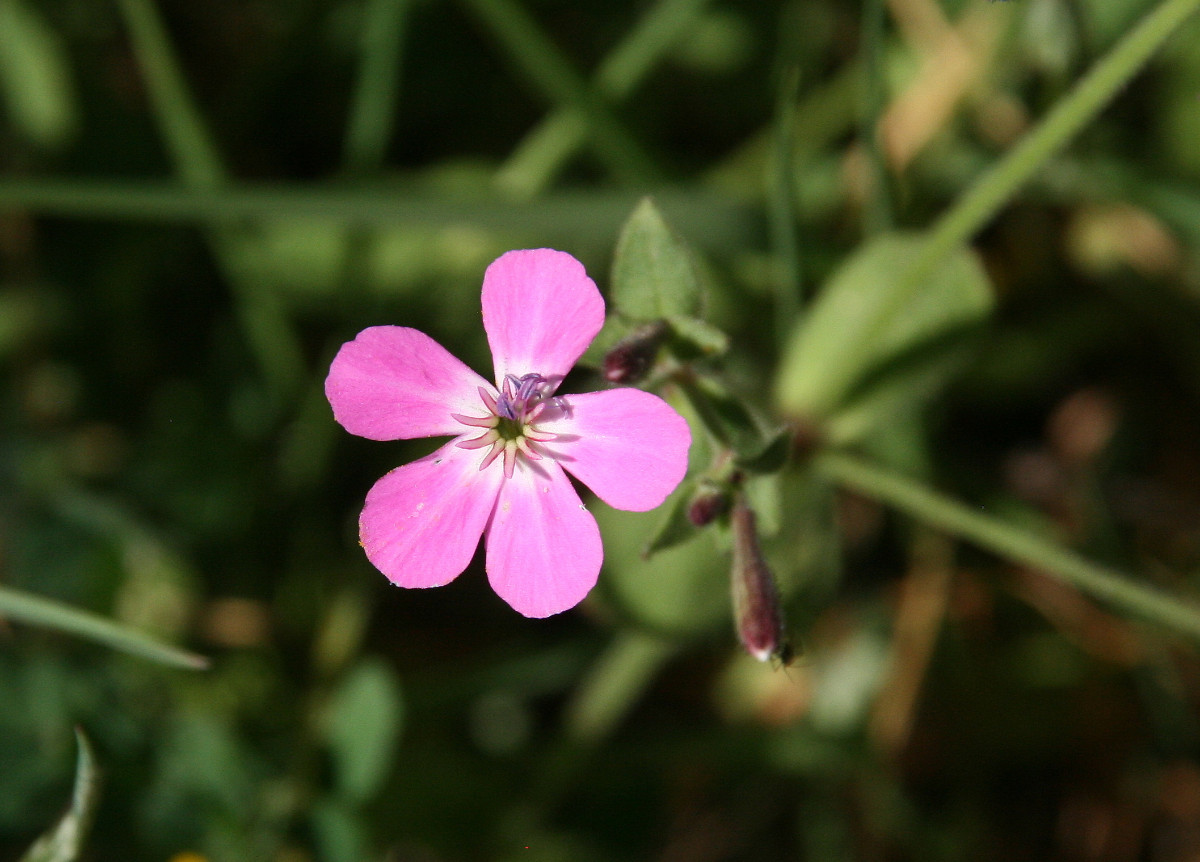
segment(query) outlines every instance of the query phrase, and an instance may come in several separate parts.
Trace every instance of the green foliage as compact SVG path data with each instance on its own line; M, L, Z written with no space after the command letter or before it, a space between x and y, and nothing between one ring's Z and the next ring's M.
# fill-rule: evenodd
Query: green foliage
M64 146L77 128L79 121L71 70L61 40L36 7L21 0L5 0L0 7L0 104L14 127L39 147L56 148Z
M684 360L692 360L710 357L719 357L728 351L730 344L729 336L721 330L698 318L679 316L672 316L667 318L672 336L671 350L676 356Z
M82 730L76 728L78 751L74 787L70 807L53 829L41 837L22 858L20 862L73 862L80 857L88 833L95 815L100 793L100 775L91 746Z
M1193 858L1200 753L1195 440L1200 438L1198 0L942 0L918 5L800 0L761 3L474 0L223 4L0 2L0 841L0 858L323 862L394 859L850 859ZM432 440L364 446L333 423L322 385L337 346L368 324L419 327L488 377L478 293L484 267L507 248L549 246L577 255L609 298L609 321L564 393L599 387L605 352L635 332L650 333L642 385L672 402L694 431L688 478L657 512L621 513L586 495L606 546L601 582L583 607L548 621L519 619L488 592L482 556L454 583L433 591L394 590L355 546L356 517L372 480L433 447ZM747 500L800 658L780 671L740 655L731 616L728 500Z
M348 672L332 695L326 734L334 762L337 793L349 802L362 803L373 797L390 772L394 751L402 724L402 707L399 685L391 668L379 659L364 659Z
M714 551L710 537L696 533L687 541L679 542L680 533L665 538L653 519L617 511L602 509L595 512L606 540L607 557L605 590L619 610L637 624L652 631L680 636L708 631L728 621L728 562ZM657 540L658 546L650 558L642 555Z
M951 377L959 364L949 349L955 347L960 334L981 322L992 309L992 289L975 255L965 248L954 253L925 279L911 301L897 302L893 297L904 288L904 276L918 258L926 238L916 235L891 235L878 238L858 251L835 272L792 335L776 387L780 408L787 414L823 428L832 442L855 442L908 403L925 400Z
M714 378L705 377L681 383L681 388L703 426L717 442L741 456L754 456L761 452L764 445L763 436L756 422L743 401L730 392Z
M696 527L688 516L695 494L695 483L691 480L685 480L660 507L662 513L657 528L651 535L642 552L643 557L648 559L660 551L672 547L695 537Z
M204 657L173 648L131 628L117 624L95 615L35 596L0 587L0 615L37 626L64 631L162 664L201 670L209 665Z
M690 255L678 237L674 235L651 199L647 198L641 201L624 226L616 244L612 273L612 298L619 314L634 320L643 321L697 316L701 307L701 286Z

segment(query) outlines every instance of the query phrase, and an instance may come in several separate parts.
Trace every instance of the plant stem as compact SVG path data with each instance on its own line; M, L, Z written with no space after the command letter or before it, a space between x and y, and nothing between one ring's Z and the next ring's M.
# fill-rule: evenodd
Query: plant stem
M869 175L869 187L865 208L864 231L867 235L874 235L890 229L894 223L889 188L890 178L879 138L879 123L886 97L884 75L886 15L884 0L864 0L861 52L866 70L865 96L859 127L859 136L866 153Z
M815 457L815 468L829 479L893 506L929 525L971 541L999 555L1031 566L1121 610L1200 639L1200 608L1149 586L1135 582L1119 572L1093 563L1053 542L998 520L939 494L915 481L880 468L858 458L844 454L826 453Z
M1145 64L1154 53L1200 5L1200 0L1165 0L1149 14L1080 80L1069 94L1059 101L1042 122L963 195L932 229L925 252L912 269L925 268L924 272L909 277L918 282L955 247L965 242L978 231L1038 168L1083 128Z
M953 251L968 241L1017 191L1039 168L1089 122L1142 67L1156 51L1200 5L1200 0L1165 0L1146 16L1061 99L1043 120L974 184L930 230L924 247L904 274L897 289L887 295L886 308L877 315L878 327L888 326L895 315L901 314L928 279Z

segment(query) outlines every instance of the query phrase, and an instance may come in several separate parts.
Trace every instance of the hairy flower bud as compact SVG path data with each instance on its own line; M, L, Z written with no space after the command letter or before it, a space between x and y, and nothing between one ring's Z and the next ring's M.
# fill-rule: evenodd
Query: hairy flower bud
M690 501L687 511L688 520L696 527L704 527L716 520L727 512L730 506L729 492L722 490L712 490L700 493Z
M609 350L603 359L603 373L606 380L613 383L633 384L640 380L652 365L663 340L669 331L665 321L656 321L639 327Z
M747 652L762 662L776 657L784 666L792 661L793 653L785 631L779 592L773 575L763 558L758 539L755 513L739 495L732 512L733 548L732 592L735 621L739 638Z

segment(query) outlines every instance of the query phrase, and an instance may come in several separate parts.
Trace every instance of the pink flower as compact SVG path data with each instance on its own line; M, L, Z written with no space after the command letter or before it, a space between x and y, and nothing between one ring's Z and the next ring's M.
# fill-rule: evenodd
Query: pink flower
M556 397L555 389L603 325L605 310L600 294L580 263L564 252L541 249L507 252L487 267L482 290L483 321L495 362L495 387L422 332L399 326L370 327L340 348L324 386L337 421L352 434L379 441L434 436L454 437L430 455L386 473L369 491L360 519L360 541L370 561L396 585L428 588L449 583L467 567L482 536L486 536L486 568L492 588L515 609L528 617L546 617L577 605L596 583L603 556L599 530L563 470L571 473L610 506L627 511L647 511L659 505L684 477L691 438L686 421L659 397L628 388Z

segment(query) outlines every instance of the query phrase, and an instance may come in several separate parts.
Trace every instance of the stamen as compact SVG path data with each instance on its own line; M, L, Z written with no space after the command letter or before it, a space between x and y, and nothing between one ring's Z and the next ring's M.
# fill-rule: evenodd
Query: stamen
M512 374L507 374L501 385L501 391L496 407L497 414L506 419L524 424L529 421L551 388L551 384L542 375L535 373L528 373L519 378Z
M517 380L518 387L516 397L519 402L523 404L528 401L539 392L540 388L545 382L541 375L535 374L528 374ZM512 374L507 376L512 379Z
M511 387L507 379L504 385L504 389L497 403L497 411L500 416L511 421L518 421L518 408L514 401L514 396L511 391Z

